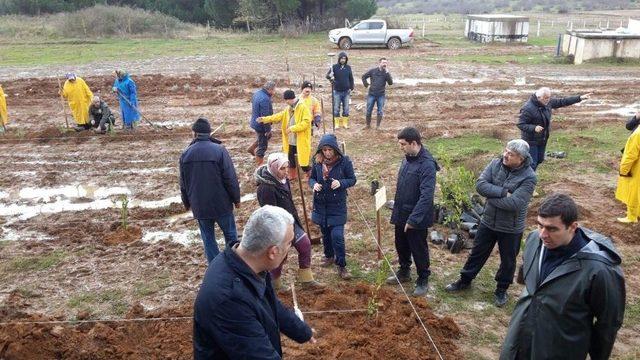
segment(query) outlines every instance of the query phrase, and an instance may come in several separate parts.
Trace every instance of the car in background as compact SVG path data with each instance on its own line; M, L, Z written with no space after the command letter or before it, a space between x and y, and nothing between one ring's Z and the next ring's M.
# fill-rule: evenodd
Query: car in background
M329 40L341 49L346 50L350 49L353 45L364 45L371 46L382 45L392 50L400 49L403 45L412 43L414 37L414 33L412 29L388 29L386 20L374 19L361 21L350 27L329 30Z

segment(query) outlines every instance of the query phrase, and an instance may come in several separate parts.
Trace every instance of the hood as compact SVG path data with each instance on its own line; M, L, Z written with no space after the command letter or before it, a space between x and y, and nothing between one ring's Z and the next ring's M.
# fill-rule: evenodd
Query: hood
M266 164L262 165L256 169L254 173L254 177L256 181L256 185L262 184L273 185L278 186L276 185L280 184L276 178L269 172Z
M321 138L317 148L316 154L317 154L321 152L323 146L331 146L341 158L344 156L342 153L340 148L338 144L336 136L333 134L325 134Z
M346 59L345 64L346 66L348 63L348 57L347 53L343 51L338 54L338 57L337 64L340 64L340 61L339 61L343 56Z
M587 239L592 240L588 245L584 247L578 252L578 256L585 258L589 258L599 260L614 265L620 265L622 260L611 239L603 235L586 228L578 228L578 231L581 231L583 236Z
M191 141L190 145L192 145L200 141L210 141L216 144L222 144L222 141L219 140L212 135L204 134L197 134L195 138Z

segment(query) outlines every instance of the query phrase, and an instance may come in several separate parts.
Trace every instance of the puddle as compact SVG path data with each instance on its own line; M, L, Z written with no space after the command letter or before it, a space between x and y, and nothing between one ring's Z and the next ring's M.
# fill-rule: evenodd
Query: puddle
M401 84L411 86L416 86L420 84L444 84L467 83L471 83L476 84L484 82L489 79L483 78L466 78L462 79L446 78L437 78L433 79L427 78L407 78L405 79L400 79L394 80L394 84Z
M162 231L148 231L143 233L142 242L155 243L162 240L169 240L173 242L179 243L183 245L188 245L201 242L200 236L200 232L197 230L185 230L180 232ZM220 239L217 239L218 245L224 245L224 237L219 236Z
M182 121L178 120L170 120L166 121L153 121L154 124L159 126L178 127L185 127L190 126L193 124L193 120L186 120Z
M31 188L29 187L21 189L18 193L18 198L28 200L50 202L52 197L53 198L61 199L62 197L71 198L90 198L103 199L113 195L122 195L120 194L130 195L131 191L127 188L123 187L117 187L109 188L78 185L69 185L56 188Z
M598 114L616 114L622 116L629 117L633 115L637 112L640 111L640 102L636 102L636 103L626 106L598 112Z

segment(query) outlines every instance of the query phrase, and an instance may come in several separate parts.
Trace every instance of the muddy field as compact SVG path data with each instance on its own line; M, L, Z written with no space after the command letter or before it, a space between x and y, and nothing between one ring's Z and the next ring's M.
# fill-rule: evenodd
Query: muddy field
M292 70L288 72L278 57L254 59L245 54L219 63L216 73L201 67L204 59L183 59L177 62L156 61L146 69L137 64L124 64L141 71L132 74L139 87L141 110L149 121L172 129L155 129L144 122L133 134L118 129L113 135L67 132L56 80L42 68L20 69L18 79L4 76L3 83L12 120L8 133L0 137L2 184L0 190L0 313L0 358L191 358L191 304L207 267L197 226L180 203L177 166L179 156L190 141L190 125L199 115L210 118L213 129L224 123L216 135L230 151L239 176L243 199L236 216L239 230L256 206L253 159L243 150L254 140L248 124L251 93L269 77L278 80L278 93L316 75L318 97L323 98L327 132L331 129L330 97L321 61L305 64L303 58L291 55ZM594 92L592 100L557 111L555 129L582 129L613 125L621 126L640 97L640 78L636 68L578 67L564 65L498 66L423 62L422 57L446 55L447 50L426 42L392 54L390 67L396 83L387 91L387 107L382 131L364 131L364 89L359 82L352 97L352 129L337 131L355 165L359 181L350 196L347 235L347 255L364 273L378 266L368 226L374 222L368 181L379 177L393 195L397 166L402 156L395 144L396 131L410 123L419 126L429 141L471 134L487 134L502 141L519 136L514 124L520 107L537 87L545 85L564 96ZM438 357L402 294L392 287L382 287L377 317L366 312L309 314L307 320L318 332L318 345L300 345L285 341L286 357L297 359L429 359ZM611 220L625 209L613 199L618 153L611 153L610 172L584 175L578 170L566 169L541 184L539 192L566 191L578 200L584 225L612 236L629 263L625 265L630 303L638 303L640 227L616 224ZM432 249L434 283L427 299L415 302L420 314L445 360L477 355L495 359L502 337L493 345L475 347L469 339L486 327L503 335L509 318L509 310L499 310L492 325L470 310L453 312L438 302L439 285L454 278L467 253L453 255L438 247ZM333 271L313 266L318 279L331 285L325 291L301 293L302 311L365 310L373 290L369 285L340 283ZM116 110L116 99L110 92L113 79L106 69L78 74ZM376 57L390 55L386 50L366 49L349 52L355 76L374 65ZM638 325L622 328L614 354L621 357L638 351ZM390 259L395 259L387 212L383 214L384 248ZM479 171L493 154L483 152L464 162ZM122 231L120 211L122 199L129 201L129 229ZM294 279L296 258L292 253L286 272L287 279ZM550 48L520 46L518 52L553 52ZM539 197L531 203L529 225L533 225ZM276 133L268 150L279 150L280 138ZM321 259L321 247L314 247L314 265ZM278 95L273 108L280 109L285 105ZM317 53L335 50L323 43ZM515 285L509 293L515 298L521 289ZM498 46L487 48L497 54L506 50ZM99 64L99 69L109 68L112 64Z

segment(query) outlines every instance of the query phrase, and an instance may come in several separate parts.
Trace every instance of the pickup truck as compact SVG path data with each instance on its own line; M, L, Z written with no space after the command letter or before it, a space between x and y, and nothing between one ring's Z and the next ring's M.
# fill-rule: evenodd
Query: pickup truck
M341 28L330 30L329 35L329 40L340 48L346 50L350 49L354 45L386 45L388 49L394 50L399 49L402 45L413 42L414 34L413 29L388 29L386 21L382 20L370 19L361 21L350 27Z

